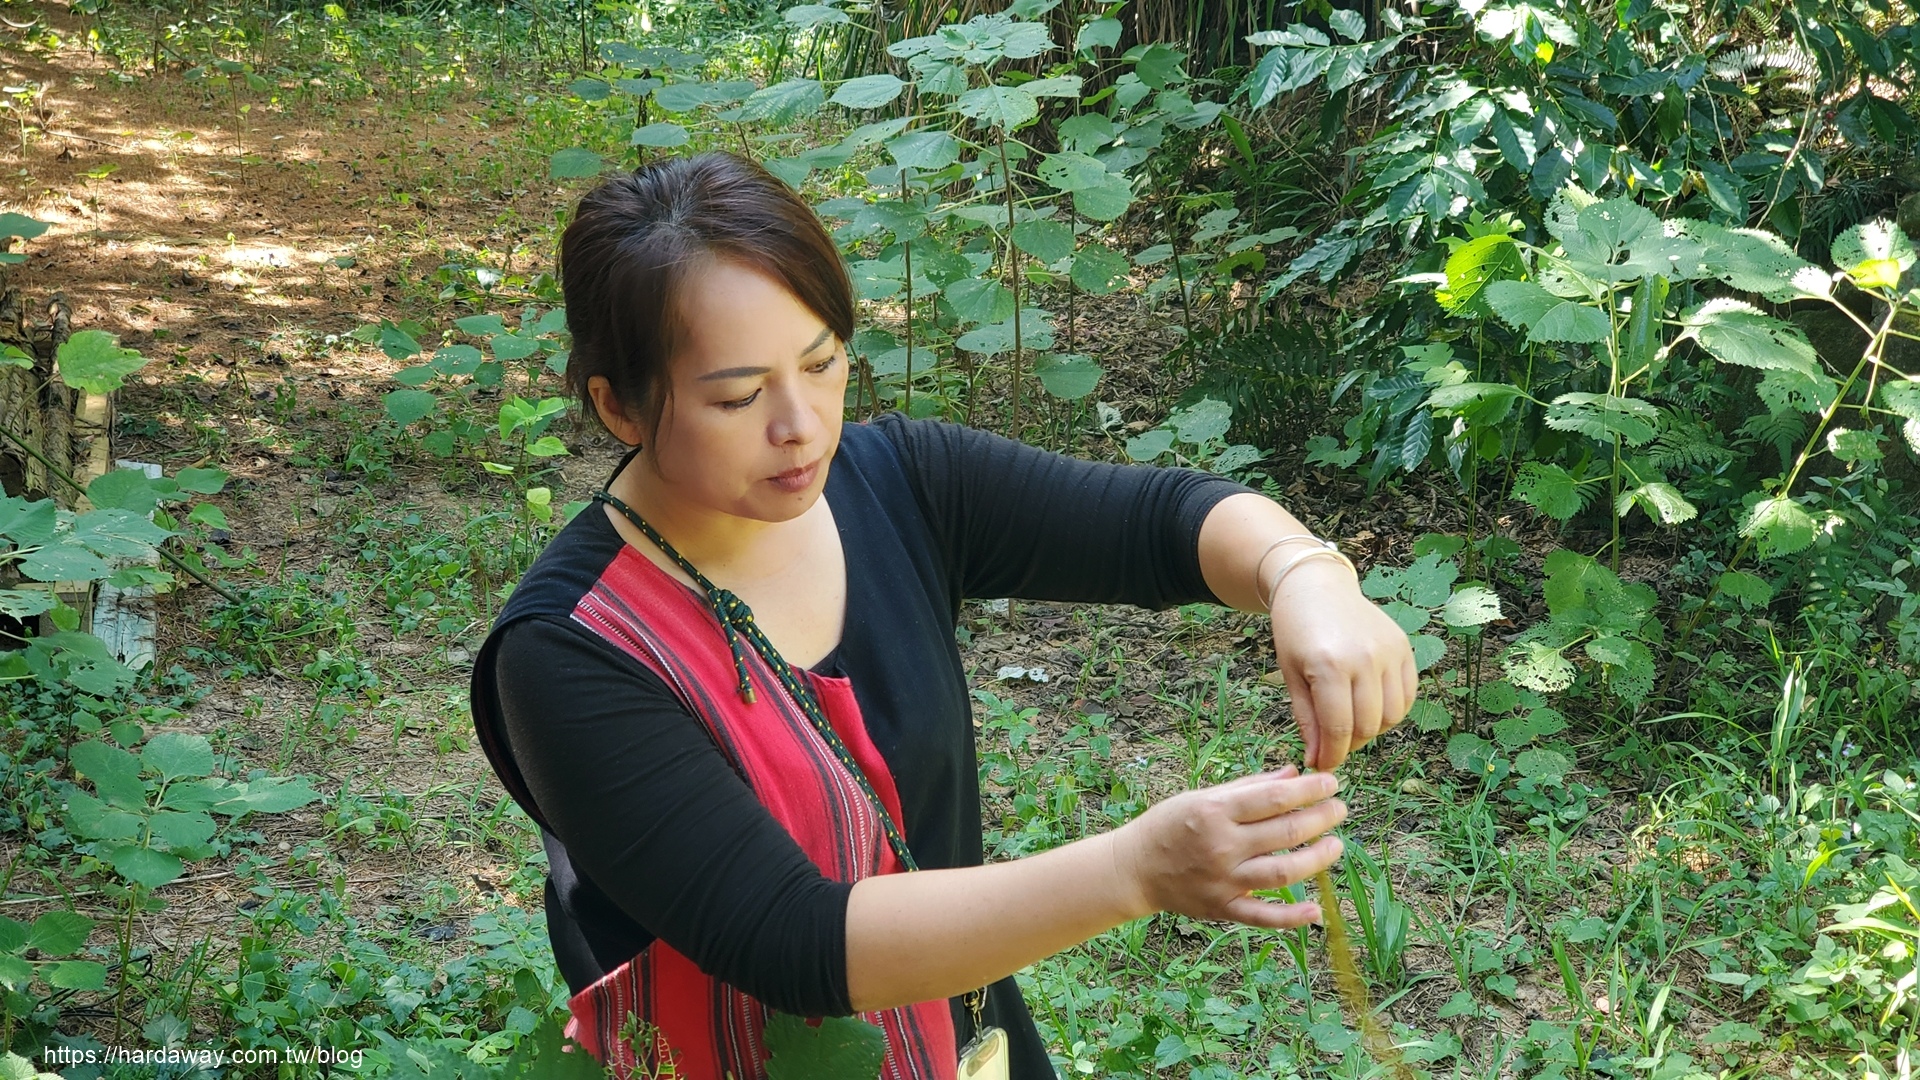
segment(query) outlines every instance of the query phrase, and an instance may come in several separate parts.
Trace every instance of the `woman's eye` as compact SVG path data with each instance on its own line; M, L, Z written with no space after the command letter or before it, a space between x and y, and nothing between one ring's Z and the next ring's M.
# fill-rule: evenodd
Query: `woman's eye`
M721 407L728 410L736 410L745 408L753 402L758 396L758 390L756 393L744 399L720 403Z
M829 357L813 368L816 373L823 373L831 369L831 368L838 359L838 354Z

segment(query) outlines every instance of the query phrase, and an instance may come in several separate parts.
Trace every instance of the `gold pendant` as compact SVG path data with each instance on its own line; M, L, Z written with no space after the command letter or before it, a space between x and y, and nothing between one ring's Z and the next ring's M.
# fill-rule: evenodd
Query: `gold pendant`
M1008 1040L1005 1031L998 1027L985 1027L961 1051L957 1075L960 1080L1008 1080L1010 1075Z

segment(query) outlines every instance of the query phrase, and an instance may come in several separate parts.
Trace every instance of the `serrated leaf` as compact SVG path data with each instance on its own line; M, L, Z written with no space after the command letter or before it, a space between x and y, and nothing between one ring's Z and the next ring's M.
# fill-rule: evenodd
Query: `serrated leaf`
M164 732L154 736L141 748L140 757L145 766L159 772L165 781L208 777L214 769L214 757L209 741L202 735L177 732Z
M1479 774L1484 773L1493 756L1494 745L1482 737L1466 732L1454 734L1448 741L1446 752L1449 763L1458 771Z
M1468 586L1455 591L1440 612L1442 620L1449 626L1458 628L1484 625L1503 617L1499 596L1490 589L1480 586Z
M55 910L39 916L32 924L23 941L25 946L37 949L48 957L64 957L78 952L85 944L94 925L92 919L71 910Z
M478 337L486 337L507 332L501 315L488 313L468 316L455 320L455 326L463 332Z
M50 546L40 548L27 555L17 564L21 573L32 580L45 582L66 581L91 581L107 577L112 569L92 552L77 546Z
M1410 634L1410 644L1417 671L1422 672L1429 670L1445 658L1446 644L1444 640L1429 634Z
M1587 499L1586 492L1573 475L1559 465L1529 460L1523 464L1514 485L1513 495L1558 521L1567 521L1583 508Z
M1073 255L1074 239L1072 228L1063 222L1045 220L1031 220L1016 223L1011 234L1014 244L1020 249L1045 264L1050 264Z
M1409 710L1406 717L1417 729L1426 732L1441 731L1451 726L1453 718L1444 706L1429 700L1421 699L1415 701Z
M102 991L106 986L107 968L99 962L80 960L67 960L47 965L41 969L41 976L50 987L82 991Z
M826 1017L816 1027L799 1017L777 1012L771 1015L765 1028L764 1042L769 1055L766 1065L768 1080L824 1080L829 1077L856 1080L878 1076L886 1055L886 1035L882 1029L857 1017Z
M1082 216L1098 222L1111 222L1122 216L1131 205L1134 197L1131 182L1123 175L1107 173L1098 184L1072 191L1071 198L1075 211Z
M959 144L953 136L944 131L914 131L898 136L885 144L897 165L931 171L944 168L958 160Z
M1765 314L1749 304L1732 298L1714 298L1683 314L1680 321L1688 328L1683 336L1696 338L1704 349L1721 362L1763 370L1788 370L1812 376L1819 374L1819 365L1814 348L1795 327Z
M1740 530L1741 536L1756 538L1760 557L1764 559L1790 554L1804 549L1813 543L1818 528L1806 509L1789 497L1774 497L1762 500L1754 505L1744 520Z
M1673 485L1663 482L1651 482L1622 494L1621 505L1616 508L1618 515L1623 516L1632 505L1638 504L1653 518L1665 524L1671 525L1690 520L1696 516L1697 510Z
M68 761L78 773L92 782L104 800L123 809L135 809L145 806L147 796L144 784L139 779L141 760L125 751L94 739L71 747Z
M1747 572L1730 570L1722 573L1718 581L1718 586L1721 592L1738 600L1745 606L1764 605L1770 603L1773 597L1773 589L1764 579Z
M1831 250L1833 261L1863 288L1897 288L1903 273L1915 264L1916 252L1910 240L1900 228L1885 218L1856 225L1834 240Z
M1487 285L1496 281L1519 279L1525 272L1525 265L1518 246L1509 235L1496 233L1478 237L1461 246L1450 255L1444 267L1445 285L1434 293L1436 299L1451 314L1475 317L1488 315L1488 305L1482 294Z
M114 335L98 330L85 330L73 334L56 349L55 367L57 374L67 386L83 393L109 394L124 385L125 378L149 362L135 350L120 347Z
M1105 183L1109 174L1104 164L1087 154L1071 151L1043 156L1036 170L1041 179L1056 190L1070 192L1098 187Z
M892 74L879 73L851 79L839 86L829 100L834 104L853 109L872 109L888 104L901 94L907 84Z
M1652 439L1656 431L1655 424L1662 410L1643 399L1591 393L1568 393L1556 398L1549 406L1546 417L1547 425L1558 430L1575 431L1605 443L1615 433L1629 446L1639 445Z
M103 860L125 879L149 889L157 888L178 878L184 871L184 864L178 856L139 845L122 843L108 846L100 854Z
M1573 664L1559 650L1539 641L1516 642L1502 657L1503 667L1508 677L1517 685L1544 693L1554 693L1565 690L1572 685L1577 673Z

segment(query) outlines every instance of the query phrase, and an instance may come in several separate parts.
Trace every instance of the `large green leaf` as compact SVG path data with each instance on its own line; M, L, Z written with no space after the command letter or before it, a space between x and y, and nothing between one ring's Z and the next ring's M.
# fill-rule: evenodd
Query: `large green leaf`
M1034 364L1034 372L1049 395L1066 400L1077 400L1092 394L1104 370L1090 357L1080 354L1044 355Z
M1622 517L1637 503L1650 517L1670 526L1695 518L1697 510L1673 485L1663 482L1651 482L1621 493L1615 512Z
M160 773L163 779L170 781L184 778L195 779L209 776L214 770L214 756L208 739L201 735L178 732L164 732L154 736L141 748L140 757L145 765Z
M853 109L872 109L888 104L901 94L907 84L892 74L881 73L855 78L841 84L829 100L834 104Z
M66 581L92 581L107 577L113 571L107 564L91 552L77 545L50 545L35 550L25 556L18 564L21 573L33 580L45 582Z
M1045 264L1051 264L1073 254L1074 238L1072 228L1063 222L1044 220L1031 220L1017 223L1012 230L1012 240L1018 248Z
M754 92L735 112L734 119L743 122L765 122L778 125L811 115L819 110L825 103L824 87L817 80L796 77Z
M114 335L98 330L85 330L73 334L56 350L56 371L67 386L84 393L108 394L122 387L126 377L146 364L147 360L134 350L120 347Z
M1106 183L1110 174L1102 162L1084 153L1067 151L1043 156L1036 171L1042 180L1057 190L1070 192L1096 188Z
M1831 251L1834 262L1863 288L1897 288L1903 274L1915 264L1916 252L1909 238L1891 221L1881 219L1856 225L1834 240Z
M49 957L64 957L78 952L85 944L94 925L92 919L71 910L55 910L44 914L36 919L27 933L24 943Z
M1754 505L1741 526L1741 536L1755 538L1760 558L1768 558L1795 553L1811 545L1816 537L1817 525L1805 508L1791 498L1782 496L1764 499Z
M1070 276L1075 286L1094 295L1106 295L1126 285L1131 267L1126 257L1098 243L1089 243L1075 253Z
M912 131L893 139L886 144L887 149L898 165L926 170L942 169L958 160L959 143L952 135L944 131Z
M648 124L637 128L631 134L630 141L632 145L660 148L669 148L685 145L691 137L685 128L677 124L662 121Z
M74 519L71 539L99 555L109 557L140 558L150 554L156 546L175 534L154 524L142 514L119 508L108 508L89 512Z
M125 809L134 809L146 806L146 788L139 778L142 763L132 753L96 740L90 740L73 746L69 753L70 764L80 775L93 782L95 788L107 802Z
M1106 222L1118 219L1130 206L1134 198L1131 184L1124 175L1108 173L1100 183L1094 186L1073 190L1071 197L1076 212L1083 216L1096 221Z
M1502 658L1502 664L1508 676L1515 684L1544 693L1556 693L1571 687L1577 674L1575 667L1559 650L1541 641L1522 641L1509 648Z
M1611 329L1606 314L1596 308L1556 296L1532 281L1498 280L1486 284L1482 290L1486 302L1501 319L1517 329L1527 329L1532 342L1555 341L1581 343L1605 341Z
M149 823L153 836L164 842L169 849L177 851L194 847L206 843L216 831L216 826L212 818L203 811L175 811L163 810L152 814Z
M1558 464L1527 460L1521 467L1513 489L1513 495L1556 520L1567 521L1584 507L1588 497L1585 490L1574 476Z
M1683 336L1693 338L1716 359L1726 363L1764 370L1789 370L1812 376L1821 373L1815 349L1794 326L1764 314L1752 305L1735 299L1722 297L1706 301L1681 316L1681 322L1687 328Z
M108 969L98 961L70 960L46 965L42 970L42 975L48 985L55 988L88 991L104 990Z
M1455 591L1440 611L1441 618L1449 626L1458 628L1478 626L1503 618L1499 596L1488 588L1481 586L1468 586Z
M549 168L550 178L561 179L591 177L599 174L605 166L605 162L598 154L583 148L568 148L556 152L550 157Z
M1575 431L1600 441L1607 441L1616 434L1628 445L1638 445L1653 439L1656 423L1661 411L1658 406L1641 399L1594 393L1566 393L1555 399L1549 406L1546 418L1547 425L1558 430Z
M1758 229L1730 228L1690 219L1681 219L1673 223L1705 246L1708 271L1716 278L1738 291L1756 293L1776 302L1790 300L1797 296L1824 297L1832 292L1829 274L1800 257L1778 236Z
M98 854L119 874L130 881L150 889L162 886L178 878L185 871L181 858L171 854L135 844L108 845Z
M856 1017L830 1017L822 1019L817 1027L796 1016L775 1012L765 1027L765 1044L770 1055L765 1066L770 1080L871 1080L878 1076L886 1054L886 1036L882 1029Z
M49 223L39 221L14 212L0 214L0 237L16 237L29 240L37 238L45 233L50 227Z
M982 125L1010 132L1038 116L1038 104L1034 96L1021 88L992 84L967 91L954 104L957 111Z
M1487 303L1480 293L1490 281L1519 279L1525 273L1525 265L1518 246L1509 235L1492 234L1476 238L1462 245L1449 256L1444 268L1446 283L1434 296L1452 314L1481 318L1488 313Z
M432 392L418 389L402 389L387 393L383 399L386 412L395 423L404 427L429 415L437 407L438 399Z

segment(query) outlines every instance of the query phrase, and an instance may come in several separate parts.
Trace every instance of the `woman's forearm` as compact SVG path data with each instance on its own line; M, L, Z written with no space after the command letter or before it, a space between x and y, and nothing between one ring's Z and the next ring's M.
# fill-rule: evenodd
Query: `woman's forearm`
M1111 831L1020 859L981 866L883 875L860 880L850 893L846 918L847 982L852 1008L863 1011L960 995L980 987L1111 928L1154 911L1123 870Z

